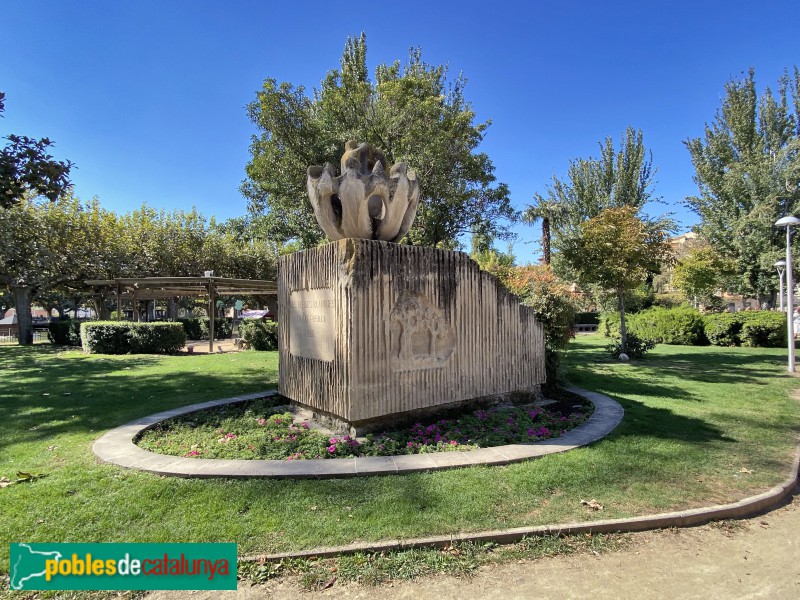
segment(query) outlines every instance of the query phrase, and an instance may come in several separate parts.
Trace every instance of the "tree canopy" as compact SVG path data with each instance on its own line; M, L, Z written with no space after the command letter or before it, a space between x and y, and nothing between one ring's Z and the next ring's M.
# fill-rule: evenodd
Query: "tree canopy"
M305 181L307 166L338 162L348 140L367 141L382 149L389 163L404 161L417 172L420 188L420 200L415 223L404 240L412 244L448 248L459 247L458 236L477 231L502 239L513 237L508 226L518 216L510 204L508 186L497 182L491 160L477 149L490 122L475 123L476 114L464 95L466 81L461 75L449 82L447 68L424 63L420 49L411 49L407 63L378 64L373 81L369 77L366 61L366 37L348 38L339 68L330 71L310 97L302 87L268 78L247 111L260 133L253 137L242 191L249 200L251 213L264 213L263 230L278 243L299 240L303 246L313 246L324 238L317 224L306 193Z
M636 207L632 206L608 207L580 225L580 235L572 238L562 251L565 260L578 276L579 283L583 285L596 284L616 293L621 321L621 344L624 353L628 349L625 324L625 291L643 283L650 274L659 272L663 263L670 260L671 253L667 233L658 222L650 222L638 217Z
M54 202L70 189L69 173L73 165L70 161L56 161L48 150L54 143L48 138L37 139L11 134L6 137L9 142L0 152L0 208L6 208L20 202L27 193L42 196ZM5 94L0 92L0 116L4 111Z
M697 231L716 251L735 262L735 277L729 287L730 292L763 298L772 294L777 287L777 275L773 266L785 244L782 231L774 227L775 221L784 215L796 213L800 208L800 73L795 66L792 76L787 72L779 79L777 93L768 88L759 96L756 89L755 74L752 68L745 78L729 81L725 87L725 96L713 122L706 124L703 137L687 139L684 143L691 154L699 195L687 199L688 206L702 219Z
M689 300L697 307L701 304L713 304L715 295L718 290L724 289L731 276L734 266L731 261L724 258L711 247L705 245L692 249L689 253L677 260L672 277L672 284Z
M565 178L554 177L551 185L547 187L544 195L536 194L537 203L525 213L532 224L542 213L549 214L555 240L555 246L559 249L572 238L580 235L580 227L586 221L597 216L605 209L629 206L639 210L649 201L657 199L653 196L654 172L651 153L645 148L642 131L628 127L621 138L619 148L615 149L613 139L609 137L599 143L600 157L578 158L571 161Z
M252 236L247 228L217 224L196 211L160 211L143 204L140 209L121 215L102 209L97 199L85 203L70 195L51 202L25 196L20 202L0 211L0 286L12 292L18 316L20 341L29 344L32 338L30 304L37 299L46 304L60 294L80 295L84 292L84 280L153 276L198 276L206 270L214 270L217 276L256 279L275 279L277 248L268 241Z

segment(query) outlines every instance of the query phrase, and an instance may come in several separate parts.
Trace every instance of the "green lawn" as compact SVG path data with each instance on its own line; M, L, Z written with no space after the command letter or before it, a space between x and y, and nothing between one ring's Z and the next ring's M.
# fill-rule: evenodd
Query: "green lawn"
M241 555L370 540L644 514L734 500L775 485L786 477L800 426L800 408L790 396L798 381L785 373L785 351L765 349L729 349L660 346L639 363L612 362L602 351L605 339L588 335L573 342L568 368L573 383L614 396L625 406L626 418L610 437L590 447L506 467L479 467L432 473L322 481L202 480L164 478L96 463L90 445L104 431L132 419L176 406L268 388L277 381L277 354L252 352L174 357L100 357L38 345L28 348L0 346L0 476L13 478L18 470L47 474L43 479L0 489L0 572L8 573L8 542L85 542L236 541ZM602 512L591 512L579 502L594 498L606 507Z

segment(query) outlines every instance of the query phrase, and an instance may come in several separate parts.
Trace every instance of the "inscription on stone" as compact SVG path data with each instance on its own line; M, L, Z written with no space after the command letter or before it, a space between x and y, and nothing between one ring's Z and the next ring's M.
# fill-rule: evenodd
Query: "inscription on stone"
M328 289L295 290L289 294L289 350L292 355L326 361L334 361L335 323L335 300L333 290Z

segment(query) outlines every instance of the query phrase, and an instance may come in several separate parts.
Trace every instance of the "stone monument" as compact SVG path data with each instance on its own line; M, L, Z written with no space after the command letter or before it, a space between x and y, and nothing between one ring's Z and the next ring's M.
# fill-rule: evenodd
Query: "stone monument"
M389 170L382 153L368 144L347 143L339 177L332 165L308 168L308 193L318 221L332 243L279 258L278 297L280 392L294 401L357 432L426 411L481 398L538 388L545 381L543 329L533 312L463 253L396 244L412 225L420 192L415 173L400 162Z

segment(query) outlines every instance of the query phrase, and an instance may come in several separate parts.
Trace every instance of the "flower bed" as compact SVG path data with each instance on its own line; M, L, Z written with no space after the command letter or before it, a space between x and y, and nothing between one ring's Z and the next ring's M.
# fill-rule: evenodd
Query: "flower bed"
M545 407L529 405L510 407L492 407L425 423L416 423L409 427L356 439L348 435L332 435L314 428L310 422L296 419L294 415L286 410L285 399L275 396L250 402L200 411L162 422L158 426L143 433L137 441L138 445L153 452L178 456L220 459L257 459L292 460L395 455L445 451L455 451L537 441L556 437L584 422L592 412L592 406L577 396L569 395Z

